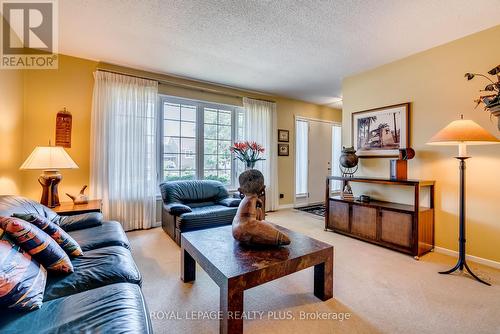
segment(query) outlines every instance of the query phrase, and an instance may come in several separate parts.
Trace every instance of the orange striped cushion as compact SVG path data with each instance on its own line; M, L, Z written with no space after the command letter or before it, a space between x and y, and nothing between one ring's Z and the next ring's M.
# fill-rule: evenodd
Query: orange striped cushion
M0 217L0 228L4 229L8 236L22 249L28 253L38 262L50 271L65 273L73 273L73 266L68 256L60 246L47 234L35 226L21 219L12 217Z
M6 235L2 229L0 229L0 308L8 308L18 310L29 310L38 309L42 304L47 277L46 270L26 253L13 243Z
M16 213L11 216L22 219L34 225L39 228L47 234L59 244L59 245L69 256L74 257L82 256L83 254L81 247L78 244L71 236L60 227L56 224L52 222L47 218L35 213L19 214Z

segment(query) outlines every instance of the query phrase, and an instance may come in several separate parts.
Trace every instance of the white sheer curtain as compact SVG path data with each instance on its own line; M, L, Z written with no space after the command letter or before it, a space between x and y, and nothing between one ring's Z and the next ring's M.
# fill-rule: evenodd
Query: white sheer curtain
M243 98L243 103L245 111L245 133L244 138L250 141L254 141L264 146L266 152L264 155L266 160L260 161L256 164L256 169L260 170L264 175L266 186L266 211L272 211L277 210L279 202L278 183L277 160L277 116L275 103L247 98Z
M96 71L94 75L95 81L94 86L91 125L91 159L90 188L92 197L103 199L103 212L106 218L121 222L125 230L150 228L156 219L156 192L157 188L156 175L156 147L157 143L156 130L157 124L156 109L158 86L158 82L100 71Z
M308 137L309 123L304 120L297 120L296 123L296 165L295 170L296 168L295 178L296 176L295 189L296 196L307 195L308 191Z

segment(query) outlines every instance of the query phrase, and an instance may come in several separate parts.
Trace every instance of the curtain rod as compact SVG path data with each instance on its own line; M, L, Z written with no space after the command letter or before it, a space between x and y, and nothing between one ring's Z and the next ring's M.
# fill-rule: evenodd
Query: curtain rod
M211 93L226 96L240 98L248 97L246 96L228 93L220 91L213 89L201 87L189 84L184 84L156 78L131 74L124 71L111 70L99 68L96 69L99 71L123 75L124 75L141 79L151 80L156 81L161 84L167 84L173 86L184 88L188 88L194 90L202 92ZM261 101L273 103L276 103L276 101L262 99L250 97L250 98Z

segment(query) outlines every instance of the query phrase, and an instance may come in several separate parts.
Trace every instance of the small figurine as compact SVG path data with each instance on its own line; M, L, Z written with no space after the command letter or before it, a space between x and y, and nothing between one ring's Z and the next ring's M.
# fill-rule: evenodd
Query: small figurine
M233 237L241 243L252 246L264 246L268 245L273 246L278 246L291 244L288 236L277 229L269 223L263 220L259 220L263 215L261 209L257 207L258 202L261 206L262 203L258 196L264 189L264 178L261 172L253 168L242 173L239 177L240 188L238 190L245 195L239 206L235 217L232 224L232 229Z
M67 193L65 194L73 200L74 204L87 204L88 202L88 196L84 194L84 192L87 187L87 185L84 185L80 191L80 193L74 196Z

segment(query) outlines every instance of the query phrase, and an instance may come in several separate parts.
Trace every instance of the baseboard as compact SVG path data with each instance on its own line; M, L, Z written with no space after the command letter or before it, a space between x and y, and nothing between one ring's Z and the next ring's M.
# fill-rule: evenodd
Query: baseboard
M495 261L475 256L470 255L466 255L466 259L471 261L474 262L484 265L498 269L500 269L500 262ZM434 247L435 252L439 253L456 257L458 257L458 252L453 250L448 249L441 247Z
M278 210L281 210L290 209L294 208L294 204L285 204L283 205L279 205Z

